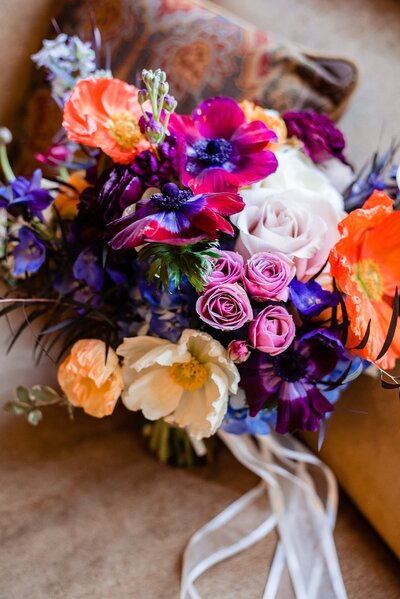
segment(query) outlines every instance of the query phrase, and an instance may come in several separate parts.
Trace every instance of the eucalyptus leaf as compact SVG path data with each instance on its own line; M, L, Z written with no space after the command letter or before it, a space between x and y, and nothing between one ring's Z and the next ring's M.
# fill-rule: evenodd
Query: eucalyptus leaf
M18 386L16 390L16 396L19 402L26 404L31 405L32 403L29 391L30 390L26 387L22 386Z
M36 409L29 412L28 416L28 420L31 425L36 426L39 424L43 417L42 412L38 409Z

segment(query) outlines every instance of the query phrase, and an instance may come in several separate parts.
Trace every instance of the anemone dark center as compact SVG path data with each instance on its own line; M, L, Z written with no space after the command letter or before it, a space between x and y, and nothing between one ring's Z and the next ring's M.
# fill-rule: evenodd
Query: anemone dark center
M307 359L300 354L294 351L287 351L273 358L273 365L275 373L282 379L289 382L294 382L303 378L307 371Z
M179 210L185 202L191 198L193 194L190 190L181 190L177 188L172 190L167 190L163 189L161 193L153 194L150 199L154 205L164 210L174 211L175 210Z
M193 146L196 156L197 161L201 162L205 166L221 166L229 160L232 152L232 146L230 142L222 138L216 139L203 139L196 142Z

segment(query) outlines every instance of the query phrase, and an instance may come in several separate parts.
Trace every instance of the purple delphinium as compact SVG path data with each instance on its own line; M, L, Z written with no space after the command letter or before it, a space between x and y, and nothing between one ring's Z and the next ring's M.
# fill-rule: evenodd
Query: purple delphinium
M96 257L91 248L87 248L81 252L76 259L73 266L73 274L76 279L80 281L84 281L92 291L98 292L102 289L104 281L104 270L99 265Z
M312 110L301 112L290 111L283 114L283 118L287 127L289 137L295 136L303 142L305 151L315 163L319 163L331 158L336 158L345 163L346 161L344 154L345 140L343 135L330 118L323 114L319 114Z
M272 402L277 401L277 418L276 431L283 434L296 429L314 431L318 429L319 423L326 413L333 411L333 407L323 393L324 384L331 382L330 376L340 360L350 362L340 341L335 333L326 329L316 329L305 334L294 342L288 350L272 358L265 353L254 351L248 361L239 366L241 376L240 387L245 390L250 416L254 416Z
M275 154L266 148L269 142L276 140L276 134L260 121L247 122L243 111L233 98L217 97L201 102L190 117L172 114L168 128L179 140L181 178L183 183L196 192L221 191L237 191L240 187L252 184L265 178L276 170L278 165Z
M157 146L158 157L150 150L146 150L137 155L134 162L131 167L133 172L137 175L145 188L154 187L160 187L169 182L179 180L179 157L177 147L177 142L176 138L172 136L168 136L164 142Z
M262 434L269 434L275 428L276 422L276 412L272 410L268 412L264 410L259 411L255 416L251 416L246 405L244 394L239 389L239 393L229 399L228 408L221 426L223 431L233 434L249 434L253 435Z
M13 269L14 275L22 275L26 273L34 273L38 271L44 262L46 257L46 251L45 246L28 227L22 227L19 231L19 243L14 247L13 254Z
M297 280L293 280L290 285L290 297L299 312L305 316L310 317L320 314L323 310L337 306L339 302L339 296L337 292L331 292L322 288L320 284L311 279L306 283Z
M7 186L0 187L0 206L4 208L15 217L21 215L28 220L33 217L42 218L42 212L52 203L53 199L48 191L41 187L42 173L41 169L36 169L30 180L20 175Z

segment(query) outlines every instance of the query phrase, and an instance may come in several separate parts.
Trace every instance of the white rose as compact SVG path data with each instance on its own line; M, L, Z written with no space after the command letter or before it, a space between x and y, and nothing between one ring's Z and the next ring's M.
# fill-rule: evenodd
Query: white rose
M343 211L343 198L332 186L327 179L312 163L308 163L297 150L285 148L278 152L279 167L276 173L270 176L256 187L240 191L247 207L241 212L231 218L240 231L235 250L246 259L257 252L268 251L280 251L295 261L297 278L306 281L323 267L333 246L339 238L337 226L345 215Z
M276 153L279 165L275 173L269 176L260 183L252 187L260 187L277 191L296 190L305 190L313 194L316 201L326 201L339 210L343 210L344 204L342 195L337 190L326 175L302 152L298 149L287 146L283 146Z

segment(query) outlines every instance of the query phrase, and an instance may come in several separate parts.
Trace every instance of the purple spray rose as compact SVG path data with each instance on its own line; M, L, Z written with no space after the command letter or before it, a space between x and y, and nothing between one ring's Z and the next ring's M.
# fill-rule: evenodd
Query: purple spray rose
M243 340L234 340L229 343L227 349L229 358L234 362L240 364L246 361L249 357L251 353L247 345L247 342Z
M216 287L211 287L197 300L196 309L201 319L208 324L215 328L227 331L241 328L246 322L250 321L253 317L252 307L246 294L242 287L237 284L223 284Z
M296 330L295 324L292 317L284 307L279 305L270 305L263 309L250 324L249 329L249 340L253 347L272 356L276 356L286 350L291 344L295 336Z
M287 301L289 294L289 290L288 286L295 275L295 266L292 260L283 254L276 252L260 252L253 255L248 261L245 267L243 275L243 284L248 293L255 299L259 301L276 300Z
M283 117L287 127L289 137L295 136L303 142L305 151L315 163L320 163L332 157L346 163L346 160L344 155L345 141L344 137L340 130L336 127L331 119L324 114L319 114L314 111L296 112L286 112Z
M221 256L215 260L214 269L208 280L208 287L229 283L232 284L237 282L241 278L243 267L243 259L241 255L236 252L230 251L220 251L217 253Z

